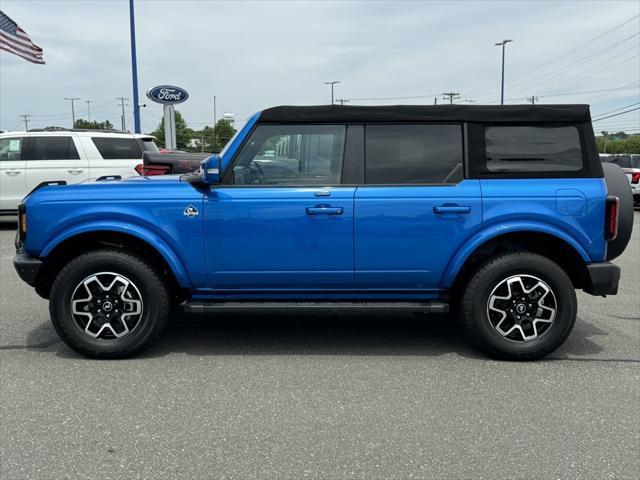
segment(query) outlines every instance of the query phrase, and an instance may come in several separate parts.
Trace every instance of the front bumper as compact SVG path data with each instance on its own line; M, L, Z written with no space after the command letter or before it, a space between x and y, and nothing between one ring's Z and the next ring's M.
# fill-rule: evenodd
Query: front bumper
M38 274L43 264L42 260L32 257L23 251L20 251L16 253L13 261L15 269L21 279L29 285L34 286Z
M609 295L617 295L620 276L620 267L609 262L600 262L587 265L588 279L588 285L585 286L584 291L592 295L598 295L602 296Z

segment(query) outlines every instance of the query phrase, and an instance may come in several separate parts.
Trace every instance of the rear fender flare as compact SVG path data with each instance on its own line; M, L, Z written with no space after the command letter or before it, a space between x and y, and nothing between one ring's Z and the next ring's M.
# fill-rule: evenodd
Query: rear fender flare
M591 261L585 249L571 236L562 230L554 226L548 224L533 222L519 222L517 223L496 225L479 232L465 243L462 248L457 251L453 258L449 263L441 279L441 288L450 288L459 272L473 253L483 244L497 237L512 233L520 233L529 232L544 233L562 240L569 245L578 253L585 263L590 263Z
M50 252L64 241L81 234L102 231L107 231L121 233L135 237L150 245L151 248L155 248L159 254L163 257L171 269L180 287L190 288L191 282L184 266L179 258L168 244L160 237L141 226L129 223L123 224L116 222L110 222L101 221L97 222L91 222L75 225L50 240L40 254L41 257L46 257Z

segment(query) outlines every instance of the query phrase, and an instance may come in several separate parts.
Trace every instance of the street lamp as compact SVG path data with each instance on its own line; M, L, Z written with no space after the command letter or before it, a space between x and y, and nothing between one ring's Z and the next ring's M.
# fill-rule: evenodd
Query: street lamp
M331 81L329 82L324 82L325 85L330 85L331 87L331 103L333 106L334 102L334 85L342 82L338 81Z
M501 105L504 105L504 82L505 60L505 48L506 44L511 42L514 40L512 40L507 39L500 42L493 44L496 46L501 46L502 48L502 64L501 87Z

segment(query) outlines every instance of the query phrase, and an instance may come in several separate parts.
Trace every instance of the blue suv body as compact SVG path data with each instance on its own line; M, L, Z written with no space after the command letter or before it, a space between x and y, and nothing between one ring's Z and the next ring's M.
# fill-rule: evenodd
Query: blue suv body
M597 154L587 106L428 107L416 106L376 107L275 107L255 114L220 153L205 160L200 171L190 175L145 177L65 186L43 186L27 196L20 208L20 227L15 265L22 278L51 302L52 321L61 337L75 350L94 357L117 357L135 354L159 334L173 302L193 311L299 308L367 308L435 312L456 310L465 318L477 346L492 356L530 360L547 354L564 341L575 321L575 288L599 295L616 294L620 268L608 262L625 248L630 232L624 186L616 193L618 172L605 176Z

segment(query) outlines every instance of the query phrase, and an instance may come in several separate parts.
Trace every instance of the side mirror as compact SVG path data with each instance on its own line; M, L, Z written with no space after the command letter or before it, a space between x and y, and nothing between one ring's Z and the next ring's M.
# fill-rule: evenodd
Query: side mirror
M201 162L202 178L205 183L210 185L220 183L221 179L222 171L222 160L220 156L214 154Z

